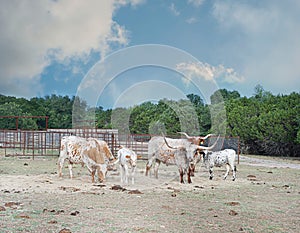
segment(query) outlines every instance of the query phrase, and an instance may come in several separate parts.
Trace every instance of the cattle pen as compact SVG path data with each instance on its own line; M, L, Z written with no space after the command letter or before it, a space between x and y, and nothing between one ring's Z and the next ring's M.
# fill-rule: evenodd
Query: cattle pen
M106 141L115 156L120 145L133 149L142 159L147 159L148 142L153 135L147 134L119 134L117 129L49 129L40 131L38 130L6 130L0 129L0 150L3 151L5 156L28 156L33 158L36 156L59 156L60 143L62 136L74 135L86 138L91 137ZM236 150L237 154L240 155L240 144L239 137L226 137L221 137L222 138L217 146L217 151L226 148L230 148ZM216 139L214 135L207 143L210 143ZM171 137L180 137L180 135L174 135Z

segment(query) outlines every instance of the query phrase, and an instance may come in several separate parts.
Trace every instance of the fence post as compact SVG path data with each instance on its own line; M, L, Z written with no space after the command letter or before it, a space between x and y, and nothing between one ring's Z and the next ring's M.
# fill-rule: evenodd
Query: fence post
M112 146L112 154L114 155L115 144L115 140L114 133L111 134Z
M33 142L32 146L33 144L32 148L33 146L32 151L33 151L32 158L34 161L35 151L35 135L33 131Z

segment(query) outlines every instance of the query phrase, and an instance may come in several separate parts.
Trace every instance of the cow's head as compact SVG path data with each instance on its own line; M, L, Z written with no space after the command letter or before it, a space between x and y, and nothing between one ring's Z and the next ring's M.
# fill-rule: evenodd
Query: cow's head
M107 165L107 170L110 171L117 171L117 170L116 166L114 162L117 160L115 159L110 161L109 161Z
M210 137L211 136L213 135L211 134L209 134L204 137L200 136L189 136L187 133L183 132L177 132L185 136L188 141L196 145L202 145L206 139Z
M115 171L117 170L116 165L116 163L115 163L117 160L112 154L108 148L109 152L107 153L106 151L105 154L106 158L108 158L108 162L106 159L107 163L107 170L110 171Z
M201 161L203 162L205 161L205 157L217 144L218 140L220 136L219 135L216 141L215 141L213 145L208 147L204 146L199 146L191 143L189 147L187 149L187 157L190 161L190 163L189 167L191 176L194 176L195 168L196 164Z
M136 159L132 157L134 156L130 155L126 155L125 157L127 161L130 165L132 167L136 167Z
M189 165L190 173L191 176L194 176L196 164L200 162L201 161L203 161L203 157L202 153L204 153L198 149L191 149L193 150L189 153L193 153L194 154L194 158L191 160Z

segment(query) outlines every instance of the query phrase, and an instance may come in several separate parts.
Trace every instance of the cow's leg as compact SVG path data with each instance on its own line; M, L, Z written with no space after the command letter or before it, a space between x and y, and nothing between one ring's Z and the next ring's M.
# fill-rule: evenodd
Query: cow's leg
M134 179L136 167L136 165L133 165L131 170L131 174L132 186L134 183Z
M159 179L158 178L158 170L160 165L160 161L158 160L156 160L154 168L154 172L155 178Z
M148 161L146 165L146 170L145 175L148 176L148 174L152 166L153 161L153 157L149 159L148 160Z
M62 177L63 173L62 175L62 171L64 164L65 159L68 158L67 151L65 147L62 147L60 151L60 152L58 160L58 176L61 177Z
M195 164L193 163L191 163L189 167L190 176L193 176L194 177L195 168Z
M226 172L223 178L225 180L227 177L229 173L230 169L230 168L229 164L226 164Z
M70 177L72 180L73 176L72 167L73 167L72 163L71 163L68 165Z
M210 173L209 179L212 180L213 178L213 167L209 167L209 175Z
M184 181L183 177L184 173L182 168L179 168L180 179L180 183L184 183Z
M120 181L123 185L124 181L124 170L123 165L120 164L119 166L120 170Z
M232 169L233 175L233 179L231 180L235 181L236 177L236 166L234 164L234 167Z
M61 177L62 177L63 173L62 175L62 170L64 163L64 159L63 158L59 158L58 161L58 176Z
M91 174L92 179L92 183L95 183L95 177L96 169L92 169Z
M105 180L105 176L102 171L99 171L98 174L98 179L100 183L103 183Z
M187 175L188 177L188 182L189 184L193 182L191 180L192 172L192 171L189 167Z
M128 178L129 174L128 170L128 166L126 163L124 166L124 172L125 184L128 184Z

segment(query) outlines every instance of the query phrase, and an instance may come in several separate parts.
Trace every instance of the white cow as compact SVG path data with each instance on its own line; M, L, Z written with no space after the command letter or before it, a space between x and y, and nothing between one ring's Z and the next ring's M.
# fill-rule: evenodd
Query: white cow
M120 165L121 179L121 183L123 183L128 184L129 172L129 168L131 168L131 181L133 185L134 183L134 178L137 162L137 156L135 152L125 147L123 147L121 146L117 154L117 160L113 163L115 164L119 163Z
M180 178L180 182L184 184L183 175L186 173L188 177L188 183L192 182L190 177L192 176L195 168L196 163L200 160L198 158L201 151L213 149L216 145L217 141L210 147L196 145L190 142L186 139L178 139L166 138L162 136L155 136L150 139L148 146L148 161L146 165L146 177L151 169L153 163L155 163L154 170L154 174L157 179L158 177L158 169L161 162L167 165L177 165L179 170Z
M214 166L219 167L226 165L227 170L223 178L224 180L228 176L230 167L233 173L233 182L236 178L236 166L235 164L236 154L235 150L231 149L225 149L225 150L214 152L206 151L204 157L204 163L209 169L210 177L208 178L213 179L213 168Z

